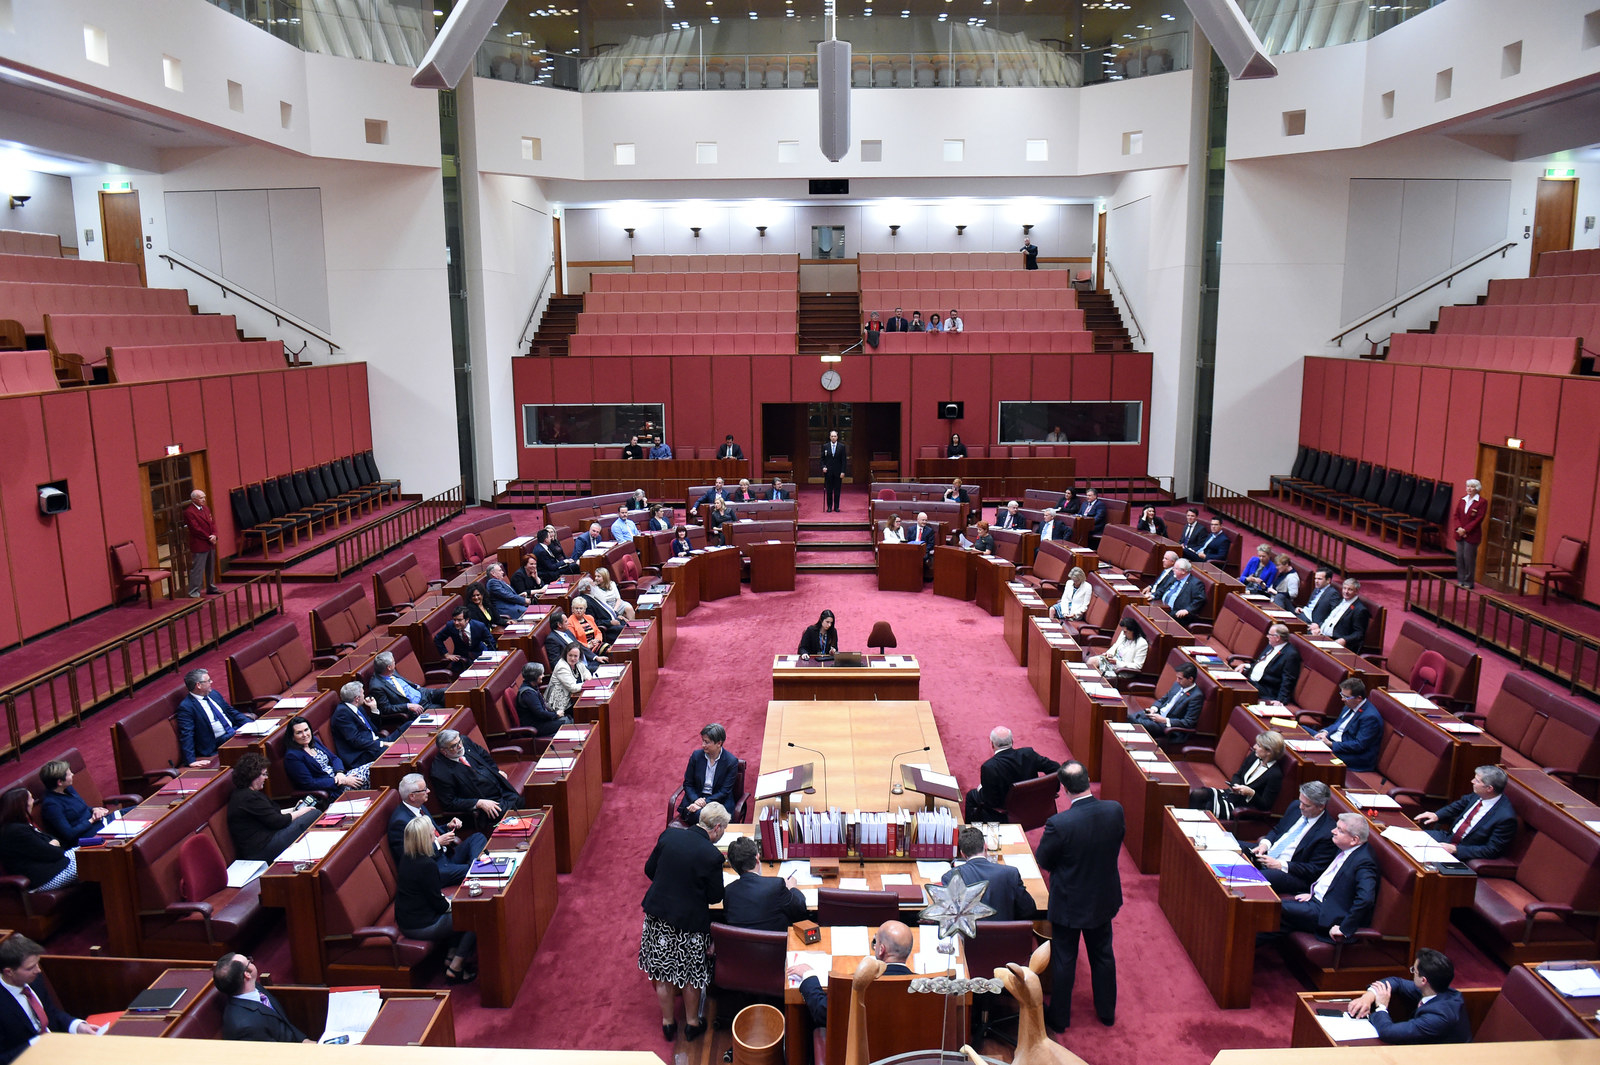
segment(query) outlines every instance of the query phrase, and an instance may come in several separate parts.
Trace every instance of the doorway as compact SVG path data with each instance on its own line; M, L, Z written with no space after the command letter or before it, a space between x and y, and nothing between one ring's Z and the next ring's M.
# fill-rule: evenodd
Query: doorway
M1572 249L1578 184L1577 179L1541 178L1538 183L1530 262L1530 276L1537 274L1540 257L1544 251L1563 251Z
M212 499L206 481L204 452L169 457L140 465L146 511L147 557L154 560L152 565L167 569L175 574L175 582L187 573L191 558L188 548L184 511L189 504L191 492L196 489L206 491L208 505L215 511L216 501Z
M850 459L850 469L845 479L847 483L863 483L869 477L872 461L899 461L901 405L897 403L824 403L771 403L762 405L762 450L765 458L781 455L792 457L797 484L821 484L823 479L820 463L822 448L832 431L837 431Z
M1522 568L1538 556L1542 546L1541 512L1549 487L1547 482L1553 463L1544 456L1507 448L1484 447L1480 462L1480 477L1488 497L1489 512L1484 525L1480 578L1487 584L1508 591L1514 591L1519 587Z
M102 191L99 195L102 238L106 261L134 264L138 268L141 286L146 283L145 249L139 196L136 190L113 192Z

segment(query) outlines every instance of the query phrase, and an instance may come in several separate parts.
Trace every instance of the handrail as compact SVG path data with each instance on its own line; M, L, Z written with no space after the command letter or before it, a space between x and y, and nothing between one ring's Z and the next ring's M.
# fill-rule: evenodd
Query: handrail
M1142 344L1147 340L1138 321L1136 311L1126 290L1116 270L1109 254L1105 254L1104 263L1110 271L1120 293L1134 327L1134 332L1139 338Z
M353 530L341 536L330 545L335 555L335 578L341 578L426 531L460 514L464 508L465 486L458 484L445 492L425 499L416 500L377 521Z
M516 346L516 354L522 354L528 342L528 331L539 309L546 288L553 276L556 264L553 259L536 290L530 311Z
M1205 504L1209 509L1272 541L1291 548L1294 553L1331 567L1335 572L1344 573L1348 568L1348 551L1353 547L1360 550L1359 542L1286 511L1279 510L1255 498L1208 481Z
M274 316L276 323L281 326L285 322L329 347L329 355L341 348L332 338L286 311L264 303L245 291L231 285L223 279L202 267L183 261L168 253L161 253L159 257L167 261L170 268L174 266L182 267L209 282L218 286L225 298L230 293Z
M1477 258L1424 285L1335 335L1329 342L1342 347L1342 339L1346 336L1370 322L1387 314L1393 315L1399 307L1441 283L1450 288L1454 277L1483 261L1498 254L1502 256L1521 242L1511 241L1499 247L1484 253Z

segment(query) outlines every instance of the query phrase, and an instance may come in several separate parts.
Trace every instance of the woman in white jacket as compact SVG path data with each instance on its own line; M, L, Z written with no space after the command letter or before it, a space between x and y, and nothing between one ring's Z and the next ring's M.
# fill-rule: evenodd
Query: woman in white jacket
M544 693L545 702L551 712L564 715L570 714L572 706L582 689L583 682L592 678L592 674L584 663L582 645L575 643L568 645L562 658L554 667L550 681Z

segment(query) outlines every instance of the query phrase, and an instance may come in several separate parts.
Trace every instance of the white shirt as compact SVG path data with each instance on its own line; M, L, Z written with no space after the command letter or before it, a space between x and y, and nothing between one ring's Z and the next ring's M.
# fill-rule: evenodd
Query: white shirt
M882 542L889 543L905 543L905 538L904 534L901 529L885 526L882 535Z
M1470 817L1474 824L1488 813L1494 804L1499 801L1501 796L1494 796L1486 799L1479 798L1474 805L1469 805L1466 812L1455 823L1452 827L1452 836L1459 830L1463 836L1467 833L1462 829L1464 825L1470 828L1467 822Z
M946 320L944 331L961 333L964 328L964 324L959 317L954 316Z
M1249 675L1251 680L1258 682L1262 679L1266 668L1281 650L1284 644L1269 647L1267 653L1256 662Z
M1320 624L1319 629L1324 633L1331 633L1344 614L1355 600L1351 599L1342 599L1330 612Z
M1348 849L1341 850L1329 866L1313 885L1311 894L1316 901L1321 901L1329 888L1333 879L1350 854L1356 848L1352 847Z
M212 700L212 695L208 692L205 696L198 695L196 696L212 728L214 738L220 739L226 734L227 722L225 716L219 705Z
M38 1019L29 1000L26 985L18 987L6 980L0 979L0 984L16 999L17 1003L23 1014L33 1026L36 1033L34 1037L29 1040L29 1045L34 1044L42 1033ZM76 1032L84 1022L74 1019L69 1027L69 1031Z

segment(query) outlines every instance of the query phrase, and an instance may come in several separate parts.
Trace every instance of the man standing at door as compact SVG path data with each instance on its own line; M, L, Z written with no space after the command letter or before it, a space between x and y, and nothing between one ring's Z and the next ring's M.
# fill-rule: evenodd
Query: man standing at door
M830 432L828 443L822 447L821 463L824 477L825 501L825 512L838 512L841 508L842 482L845 470L848 464L848 452L844 445L839 442L839 433L835 430Z
M1465 483L1465 496L1455 504L1452 523L1454 529L1457 579L1460 587L1469 589L1474 587L1478 546L1481 541L1481 526L1487 510L1486 502L1481 498L1481 481L1469 478Z
M200 598L203 591L213 594L218 593L214 563L217 539L214 517L207 507L207 496L202 490L196 490L191 493L190 502L184 513L188 531L188 544L192 559L189 572L188 591L189 598Z

